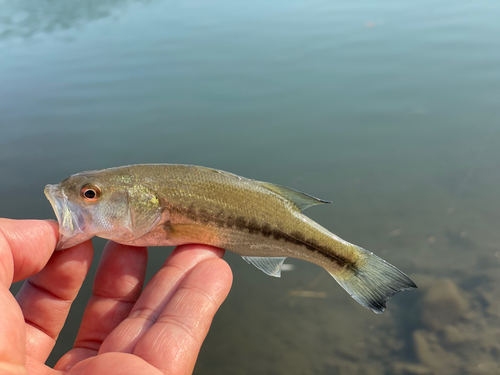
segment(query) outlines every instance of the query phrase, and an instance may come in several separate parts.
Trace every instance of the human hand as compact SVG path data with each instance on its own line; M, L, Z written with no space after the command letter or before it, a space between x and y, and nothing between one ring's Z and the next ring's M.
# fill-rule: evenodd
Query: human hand
M63 326L70 308L85 278L93 256L92 243L88 241L64 251L54 252L58 236L58 225L54 222L29 220L23 221L0 219L0 374L61 375L95 374L122 375L190 374L194 367L197 356L215 313L228 294L232 280L231 268L221 259L225 250L201 245L178 246L142 292L147 262L147 249L143 247L132 247L109 242L100 261L93 287L93 294L87 305L73 349L69 350L52 369L44 364ZM28 279L15 299L8 289L12 282Z

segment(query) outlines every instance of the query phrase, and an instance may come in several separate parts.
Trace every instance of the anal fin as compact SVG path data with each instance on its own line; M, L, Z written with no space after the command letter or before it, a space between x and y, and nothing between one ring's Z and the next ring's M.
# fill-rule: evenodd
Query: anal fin
M266 274L270 276L277 277L281 277L281 266L287 257L254 257L242 256L243 259L248 263L253 265L262 271Z

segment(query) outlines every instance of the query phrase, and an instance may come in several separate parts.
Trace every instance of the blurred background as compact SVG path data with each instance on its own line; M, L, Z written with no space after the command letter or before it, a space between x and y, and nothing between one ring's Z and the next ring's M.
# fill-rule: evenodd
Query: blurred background
M270 278L232 253L225 255L235 275L232 291L216 317L198 361L194 374L329 374L352 375L498 374L500 370L500 197L500 1L432 0L409 1L327 0L278 0L268 1L86 0L0 0L0 216L14 218L55 218L42 188L80 171L147 162L195 164L226 170L243 176L289 186L334 203L309 209L306 214L344 239L373 251L413 277L420 289L395 295L382 315L373 314L353 301L322 268L288 258L289 269L280 279ZM53 364L73 343L104 242L97 239L94 263L48 364ZM172 249L166 248L151 248L148 279L158 270Z

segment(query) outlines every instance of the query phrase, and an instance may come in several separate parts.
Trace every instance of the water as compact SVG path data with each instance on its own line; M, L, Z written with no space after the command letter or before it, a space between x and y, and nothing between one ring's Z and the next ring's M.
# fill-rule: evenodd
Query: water
M54 218L52 211L43 194L43 186L80 171L143 162L187 163L214 167L253 178L289 186L332 201L333 205L311 208L307 214L340 236L375 252L408 273L421 288L394 296L385 314L378 316L359 306L319 267L290 259L295 268L280 279L270 278L232 254L225 255L235 274L234 287L214 322L196 365L195 374L476 374L497 374L500 370L496 360L500 355L500 237L499 233L500 126L500 3L496 1L325 1L188 1L75 1L70 5L63 1L0 0L0 168L1 216L16 218ZM75 304L67 324L48 363L53 364L72 344L90 289L96 262ZM159 268L170 249L152 249L148 278ZM102 249L103 241L96 240L96 248Z

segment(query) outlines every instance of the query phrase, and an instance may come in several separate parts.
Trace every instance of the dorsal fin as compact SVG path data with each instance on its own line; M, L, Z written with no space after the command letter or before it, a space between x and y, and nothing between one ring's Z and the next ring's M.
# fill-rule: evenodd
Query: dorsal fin
M302 211L309 207L316 205L322 204L331 203L330 201L326 201L298 191L287 187L270 183L265 182L255 181L265 188L273 192L286 198L291 201Z
M220 174L241 180L244 178L230 172L220 170L212 168L207 167L195 166L199 169L209 171L211 172Z

